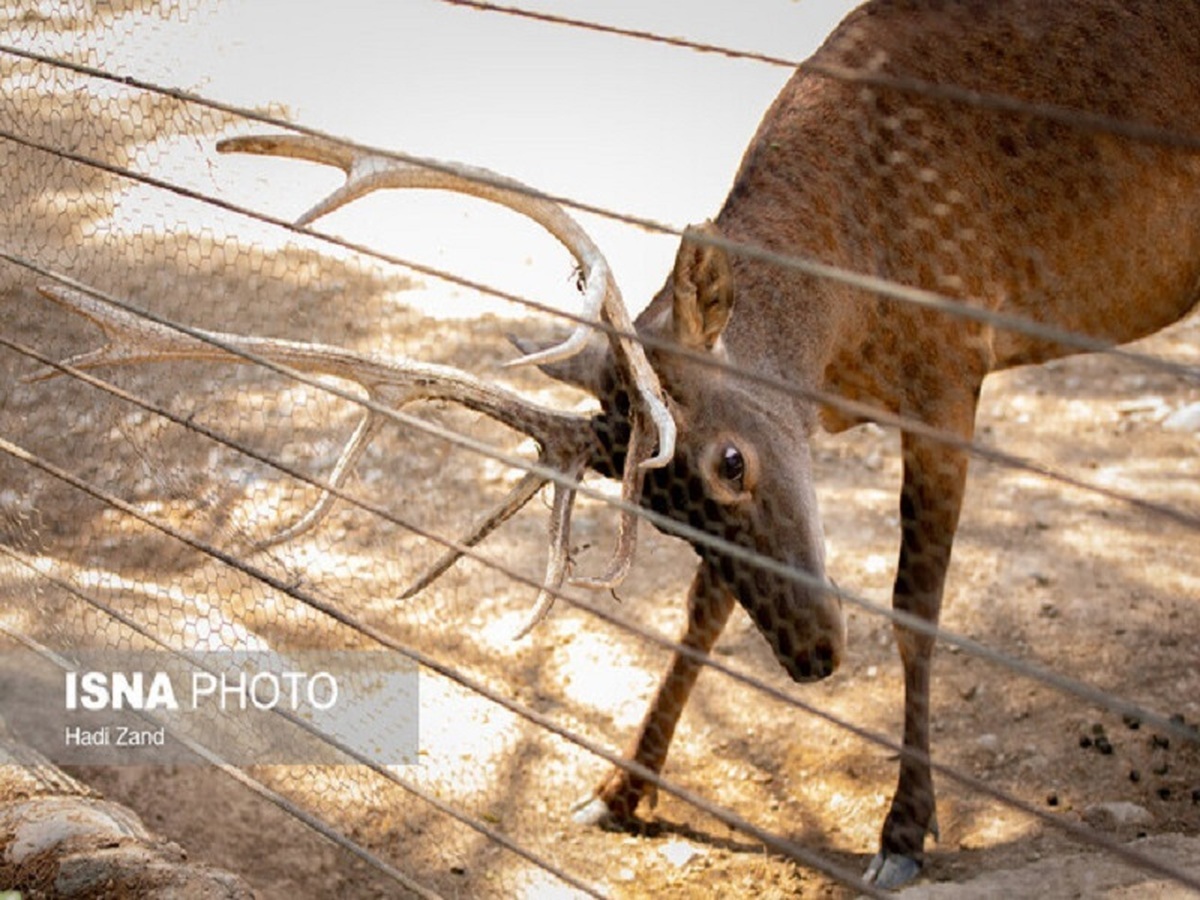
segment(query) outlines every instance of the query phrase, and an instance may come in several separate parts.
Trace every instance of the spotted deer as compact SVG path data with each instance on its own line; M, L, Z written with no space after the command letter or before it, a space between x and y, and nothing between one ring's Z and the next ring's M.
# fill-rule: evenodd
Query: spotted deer
M299 136L232 138L221 149L301 157L343 167L347 184L302 219L305 224L377 187L435 187L471 192L531 215L570 248L581 265L587 316L603 324L598 336L582 325L559 347L524 352L549 375L592 391L601 407L593 416L549 410L453 369L359 357L333 348L218 335L216 347L152 334L58 287L47 293L96 319L114 340L107 351L77 360L90 366L190 355L228 358L229 344L305 369L355 377L384 407L437 397L464 403L535 437L542 463L461 544L474 545L551 480L555 486L547 580L534 617L542 616L569 573L569 525L577 478L588 469L622 480L626 505L613 564L592 586L617 584L633 559L637 505L685 526L699 556L682 643L628 751L628 759L657 774L697 674L738 602L746 609L789 676L803 683L832 676L847 652L840 598L827 581L809 445L819 428L838 433L875 416L903 417L900 549L892 603L901 616L895 629L904 671L905 705L899 780L867 881L893 888L915 876L937 819L929 761L932 632L912 623L936 625L962 501L978 398L986 374L1143 337L1183 317L1200 299L1200 2L1185 0L871 0L850 15L790 80L767 112L715 220L686 233L667 284L631 324L603 256L561 208L509 180L481 171L404 159ZM617 766L579 812L585 821L629 822L652 786L642 775ZM351 442L332 479L339 482L370 438L380 411L372 409ZM413 587L424 587L458 557L459 545ZM300 523L310 528L328 506L328 497Z

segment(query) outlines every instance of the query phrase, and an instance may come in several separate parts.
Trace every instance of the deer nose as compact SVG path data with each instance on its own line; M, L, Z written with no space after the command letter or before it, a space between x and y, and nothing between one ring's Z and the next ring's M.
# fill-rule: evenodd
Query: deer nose
M842 660L846 643L846 625L842 612L840 600L832 594L816 591L807 596L791 616L773 615L767 621L759 620L760 627L775 653L778 660L792 679L798 682L810 682L827 678L837 670Z
M830 677L840 665L847 642L846 624L838 590L825 578L822 546L815 536L797 551L773 553L774 558L784 560L795 574L784 576L765 566L747 565L730 557L718 557L723 577L734 595L749 614L779 662L792 679L798 682L811 682ZM818 527L812 533L819 535Z
M830 676L837 670L841 661L840 648L832 641L822 637L816 641L811 648L794 654L786 660L781 660L792 679L798 682L809 682L821 680Z

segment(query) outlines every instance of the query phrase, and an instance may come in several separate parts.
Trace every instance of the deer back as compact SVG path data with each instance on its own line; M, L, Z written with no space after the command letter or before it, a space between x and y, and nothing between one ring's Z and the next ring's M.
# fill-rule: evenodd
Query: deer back
M1182 317L1200 295L1200 4L1189 0L1129 3L1118 0L877 0L852 13L776 98L748 149L717 224L728 239L920 289L969 304L1118 344L1148 334ZM1061 356L1070 349L1052 340L965 321L755 257L736 254L730 259L738 304L723 338L733 364L927 419L936 419L939 399L953 380L976 388L987 371ZM638 322L649 331L659 331L669 297L660 296ZM1181 147L1155 138L1154 129L1195 139ZM827 410L823 421L835 430L855 421ZM1140 139L1123 134L1120 125L1146 134Z

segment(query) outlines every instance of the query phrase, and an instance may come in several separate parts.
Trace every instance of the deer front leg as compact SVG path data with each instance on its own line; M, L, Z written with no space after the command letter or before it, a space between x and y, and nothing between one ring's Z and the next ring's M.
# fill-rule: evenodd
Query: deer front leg
M901 498L902 543L893 599L894 608L934 625L938 620L944 584L965 486L968 458L966 451L907 433L903 435L904 483ZM896 888L914 878L923 864L925 835L930 833L937 837L935 798L929 762L930 683L934 638L897 623L895 630L904 670L905 700L903 743L906 752L902 755L898 785L882 831L881 848L868 869L864 880L886 889Z
M657 773L661 771L678 721L702 666L699 662L676 652L638 731L625 757ZM688 597L688 618L685 632L680 641L683 645L706 654L710 651L727 623L735 601L733 595L714 577L707 563L702 563L693 580ZM576 821L586 824L603 824L619 826L630 822L643 796L654 797L654 785L623 768L615 767L593 794L576 812Z

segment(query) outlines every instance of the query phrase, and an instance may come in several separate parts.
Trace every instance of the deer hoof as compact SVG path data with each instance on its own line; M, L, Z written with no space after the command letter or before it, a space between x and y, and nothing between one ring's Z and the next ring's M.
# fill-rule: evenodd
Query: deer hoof
M894 890L907 884L915 878L921 870L921 862L904 855L881 850L873 859L864 875L864 882L885 890Z
M582 826L595 826L605 831L648 836L658 835L661 826L654 822L646 822L632 815L622 815L619 808L615 808L599 796L592 796L578 803L572 810L572 818L575 823Z

